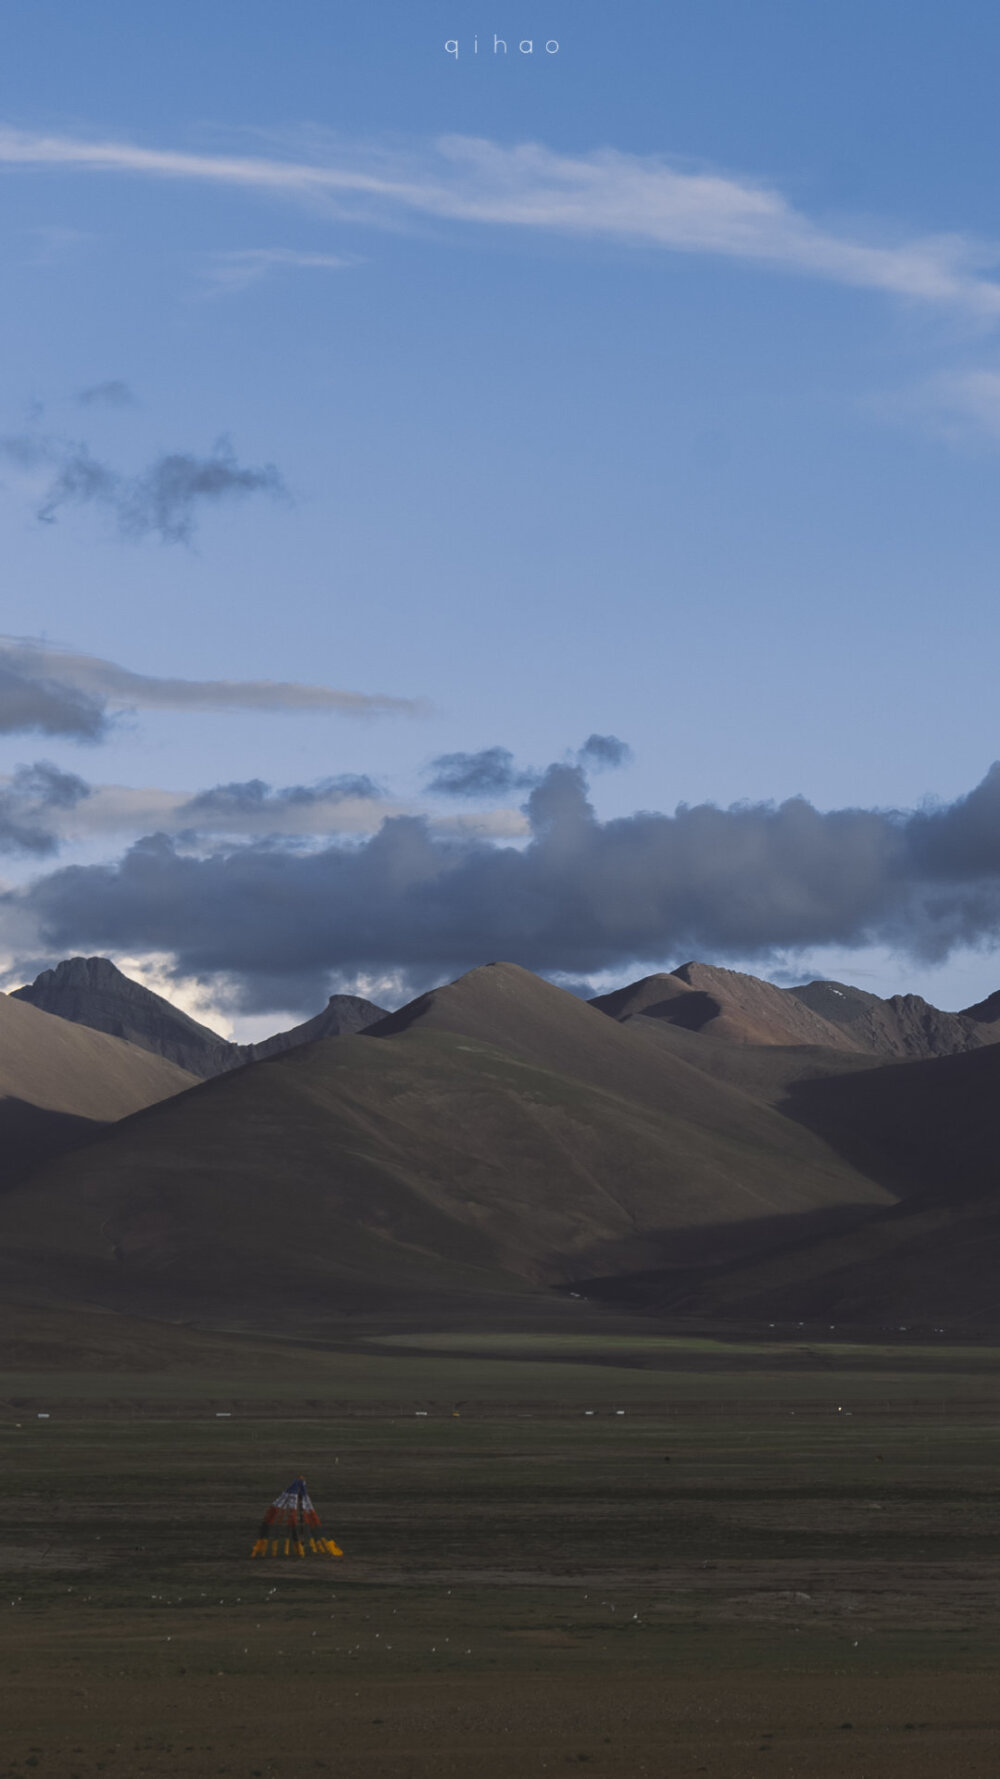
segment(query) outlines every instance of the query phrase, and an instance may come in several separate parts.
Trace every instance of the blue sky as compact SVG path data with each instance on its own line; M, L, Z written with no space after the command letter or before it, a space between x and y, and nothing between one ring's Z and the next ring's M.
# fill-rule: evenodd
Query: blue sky
M7 847L0 943L14 973L72 948L153 960L252 1022L361 979L401 991L521 934L487 918L498 892L484 893L462 947L389 958L384 940L335 944L350 908L330 905L331 941L244 993L253 966L210 942L189 956L174 932L200 918L199 890L172 881L176 919L144 922L104 872L108 901L74 926L65 867L112 868L134 842L162 827L193 862L238 847L357 848L383 822L427 815L441 846L522 847L526 783L477 801L428 790L437 756L509 748L520 771L574 770L590 733L623 738L633 758L589 779L600 822L689 805L808 801L819 810L903 811L967 796L993 763L1000 445L1000 234L995 191L1000 20L982 5L628 3L612 8L585 0L372 0L370 5L174 5L33 3L8 10L0 88L0 211L3 221L0 519L6 635L45 639L116 716L100 742L13 726L0 737L0 777L40 757L87 781L91 795L35 811L52 844ZM601 983L700 951L766 973L839 973L886 993L914 985L947 1006L975 1000L998 980L990 858L967 869L960 913L914 917L876 891L848 917L784 918L785 885L754 885L778 910L757 925L625 922L630 938L588 937L550 969ZM381 714L196 696L111 693L83 657L163 680L302 683L402 701ZM260 780L277 787L339 781L311 831L303 798L211 829L177 816L199 791ZM179 534L163 528L164 462L181 475ZM290 876L273 918L297 921L301 881ZM521 955L546 968L544 921ZM350 778L373 780L380 798L343 792Z

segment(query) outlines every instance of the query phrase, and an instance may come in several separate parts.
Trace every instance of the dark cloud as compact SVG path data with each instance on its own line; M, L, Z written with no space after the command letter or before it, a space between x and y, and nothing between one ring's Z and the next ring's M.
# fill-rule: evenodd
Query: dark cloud
M128 384L120 379L111 379L90 386L80 391L75 398L78 405L87 408L104 406L118 408L137 406L136 398Z
M262 492L274 497L287 496L287 488L274 465L252 468L240 466L228 441L221 440L210 455L201 459L189 453L172 453L160 457L145 474L126 484L117 510L120 527L126 535L139 538L155 532L166 543L190 542L194 533L198 506Z
M103 700L81 689L42 674L27 673L6 658L0 646L0 734L37 732L70 737L78 741L96 742L106 735L110 726Z
M187 452L164 453L138 476L123 475L92 456L86 444L30 433L0 438L0 456L21 469L51 469L51 480L37 507L38 519L52 525L66 506L93 505L108 512L122 535L136 540L155 534L164 544L191 543L202 507L258 493L287 498L287 489L275 465L250 467L239 464L229 439L221 438L206 457Z
M503 796L522 789L529 789L538 783L538 774L517 770L513 755L505 748L496 746L473 753L452 753L441 755L431 762L428 788L431 792L463 798L490 798Z
M630 762L633 758L632 749L624 742L612 735L603 735L595 733L590 735L579 751L578 758L581 764L592 769L618 769Z
M201 820L241 817L252 818L255 824L267 819L269 813L279 814L290 809L301 810L328 807L351 799L374 800L381 796L380 790L367 775L341 775L322 780L312 785L274 788L259 779L217 786L195 796L177 812L179 819L189 818L194 826Z
M967 879L979 880L1000 874L1000 763L995 763L980 784L970 793L947 806L926 806L912 817L909 827L911 849L920 869L930 880L951 878L957 870Z
M175 710L289 712L317 711L359 716L419 713L423 707L420 701L379 694L359 693L330 687L271 681L198 681L138 674L103 659L23 639L0 636L0 734L36 730L88 740L100 740L112 726L108 710L163 709Z
M536 771L518 768L510 750L498 745L475 753L458 752L442 755L431 762L428 789L434 793L468 799L491 799L531 790L539 784L542 775ZM622 766L632 758L631 748L614 736L595 734L588 738L576 755L579 764L591 770L614 769Z
M887 941L925 958L941 957L957 943L993 943L1000 935L1000 766L968 798L936 811L818 810L800 797L773 804L680 807L671 815L646 812L599 823L588 801L581 767L551 766L527 801L531 837L523 847L444 837L420 818L393 817L369 840L302 850L274 840L219 847L209 857L193 856L161 835L140 841L119 864L58 869L7 900L12 914L32 916L54 956L74 949L172 953L180 973L236 981L246 1007L308 1006L328 973L401 972L413 990L491 958L506 957L539 971L574 978L610 969L639 968L699 952L715 959L766 957L780 948Z
M17 769L12 778L0 787L0 852L45 855L55 852L58 843L47 820L54 812L73 807L91 792L83 780L44 761Z

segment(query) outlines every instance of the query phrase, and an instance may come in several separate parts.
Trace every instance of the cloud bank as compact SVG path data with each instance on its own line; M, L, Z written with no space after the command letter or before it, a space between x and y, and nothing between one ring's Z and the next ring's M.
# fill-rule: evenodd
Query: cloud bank
M323 153L310 159L196 153L9 129L0 129L0 165L19 170L60 168L86 173L217 185L307 203L337 217L377 221L407 215L464 225L501 227L642 245L665 250L727 257L961 311L995 322L1000 316L1000 283L982 272L999 258L996 249L955 233L910 238L897 229L847 230L812 220L772 186L752 178L679 168L663 158L603 149L568 155L534 142L511 146L477 138L450 136L402 152L318 141Z
M26 639L0 636L0 734L38 732L85 741L99 741L109 734L115 712L147 709L213 712L249 711L275 713L325 712L351 716L418 715L425 707L423 701L291 682L269 681L202 681L139 674L103 659Z
M645 812L601 823L588 802L582 767L552 766L527 798L529 837L524 845L499 844L469 833L443 834L420 816L392 816L369 838L302 849L273 838L192 854L164 833L142 839L116 864L63 867L6 896L2 905L17 932L31 929L50 956L86 949L173 956L179 975L234 984L246 1011L311 1006L324 979L399 973L413 991L492 958L509 958L541 972L582 978L598 971L654 967L688 954L762 960L787 947L888 942L926 960L939 960L958 945L995 943L1000 935L1000 764L971 793L950 805L911 812L851 809L820 812L801 797L775 804L680 807L671 815Z

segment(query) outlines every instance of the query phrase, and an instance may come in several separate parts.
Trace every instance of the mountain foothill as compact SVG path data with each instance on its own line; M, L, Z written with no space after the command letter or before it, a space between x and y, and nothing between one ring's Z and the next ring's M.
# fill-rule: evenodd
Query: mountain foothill
M772 1322L977 1328L1000 1324L995 1261L1000 1251L1000 992L959 1013L942 1012L912 994L885 999L834 981L786 989L740 972L692 962L586 1001L513 963L488 963L390 1013L361 997L334 995L317 1016L254 1046L232 1044L102 958L71 958L0 1000L0 1285L8 1302L302 1335L360 1317L444 1318L468 1327L542 1315L623 1314L744 1326Z

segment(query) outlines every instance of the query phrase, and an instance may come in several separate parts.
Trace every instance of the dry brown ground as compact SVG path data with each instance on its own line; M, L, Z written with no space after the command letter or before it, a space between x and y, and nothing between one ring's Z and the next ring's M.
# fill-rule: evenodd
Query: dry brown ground
M487 1673L330 1673L283 1633L283 1653L268 1676L204 1672L205 1645L196 1671L139 1679L110 1671L123 1652L93 1647L81 1681L69 1684L46 1639L17 1645L30 1670L5 1689L2 1759L5 1771L136 1779L143 1775L333 1775L363 1779L500 1779L580 1768L606 1779L705 1773L717 1779L854 1779L993 1779L1000 1768L1000 1716L994 1668L974 1673L926 1668L903 1673L773 1672L770 1667L720 1667L716 1649L709 1674L674 1670L667 1660L641 1672L619 1655L596 1674L589 1660L574 1672L573 1639L520 1633L533 1653L533 1672L520 1659ZM198 1661L199 1641L183 1639L186 1657Z

